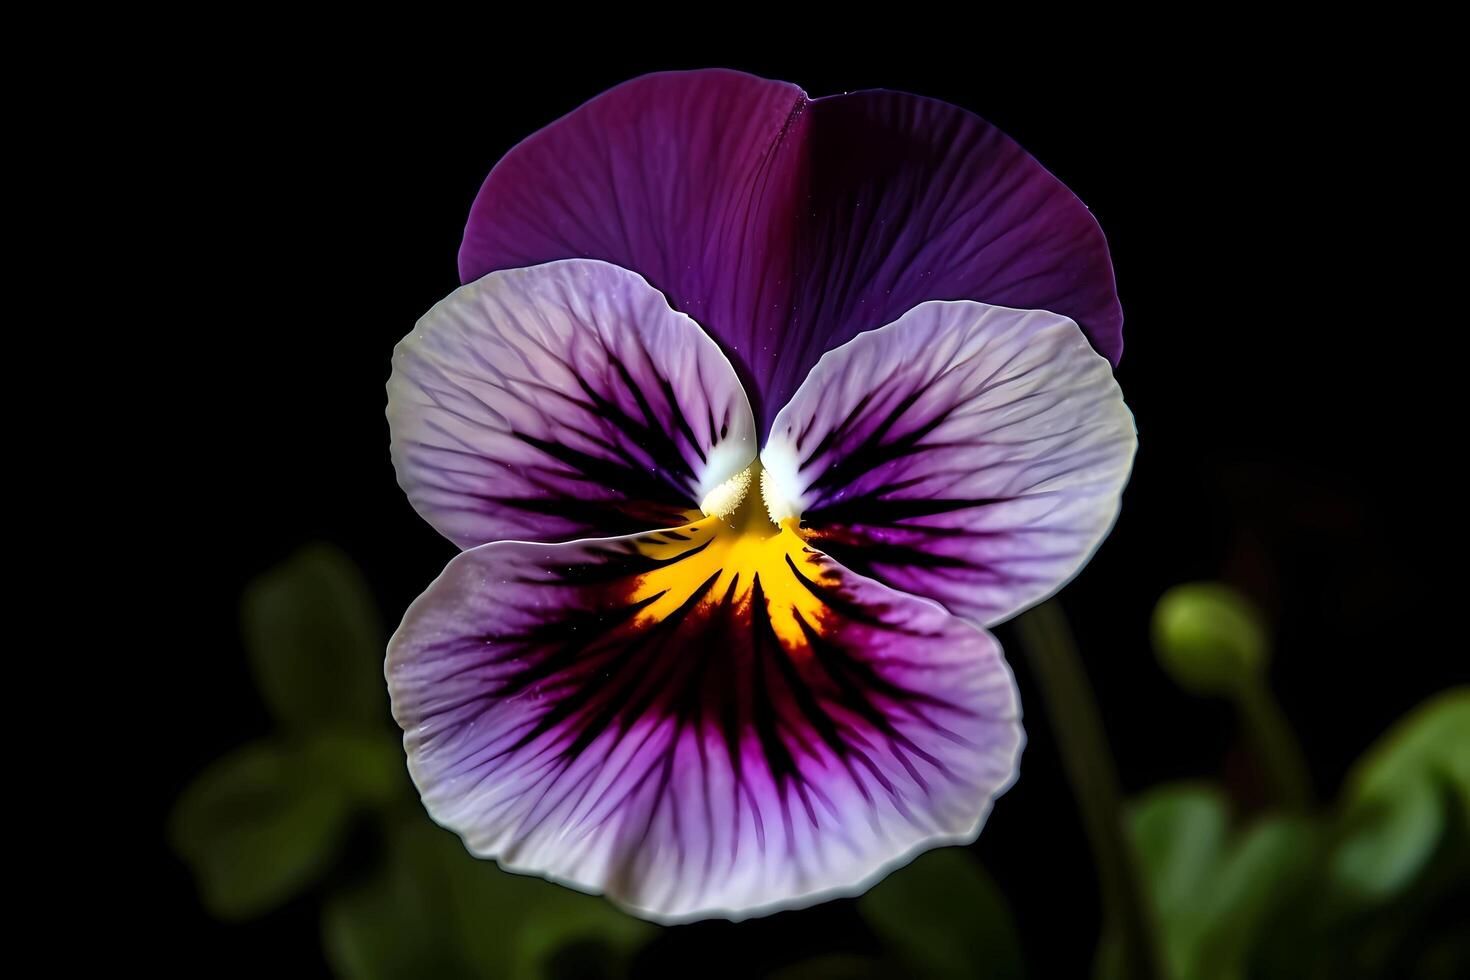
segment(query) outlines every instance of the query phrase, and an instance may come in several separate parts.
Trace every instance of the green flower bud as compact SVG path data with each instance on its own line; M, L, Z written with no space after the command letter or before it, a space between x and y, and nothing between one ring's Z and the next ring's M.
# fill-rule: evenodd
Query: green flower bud
M1249 599L1227 585L1205 582L1176 586L1165 593L1155 607L1152 632L1156 655L1169 676L1184 689L1199 694L1230 694L1255 681L1267 664L1270 643L1259 611Z

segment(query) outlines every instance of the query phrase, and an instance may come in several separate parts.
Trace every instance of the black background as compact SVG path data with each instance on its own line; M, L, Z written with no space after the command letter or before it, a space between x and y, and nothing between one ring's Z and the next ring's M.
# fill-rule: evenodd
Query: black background
M1193 776L1225 778L1244 801L1260 797L1226 705L1181 694L1155 666L1148 644L1149 612L1160 593L1178 581L1223 577L1251 593L1271 615L1278 639L1273 682L1305 745L1320 793L1331 794L1349 763L1392 720L1463 672L1436 633L1446 615L1421 554L1436 547L1460 495L1442 485L1451 460L1430 435L1436 353L1454 328L1418 266L1418 222L1434 221L1441 186L1422 162L1419 95L1358 65L1308 71L1285 55L1259 52L1204 62L1038 65L1022 70L916 57L558 61L535 69L488 62L452 74L362 63L340 73L273 58L206 80L184 76L157 91L180 108L176 148L156 165L151 186L192 212L168 244L171 285L157 313L183 321L179 342L153 352L179 384L153 407L169 434L148 450L182 464L186 483L170 480L154 496L178 541L160 545L170 570L155 592L178 650L157 664L149 764L130 774L144 876L137 881L158 967L252 976L325 972L313 899L245 927L216 924L197 904L188 872L166 849L163 820L176 793L212 758L270 727L238 645L236 604L244 583L311 539L334 541L362 564L391 624L455 551L411 511L393 478L383 411L391 348L425 310L457 285L455 257L468 208L487 171L512 144L614 83L650 70L720 64L798 83L814 96L873 86L913 91L965 106L1004 128L1092 207L1110 241L1126 320L1120 380L1139 427L1140 451L1119 524L1094 560L1063 594L1101 703L1126 791ZM1029 719L1021 780L999 802L974 851L1008 894L1033 976L1081 975L1093 950L1099 913L1088 851L1027 664L1013 657ZM867 941L850 901L740 924L708 923L666 931L638 962L650 976L683 966L745 975L831 949L862 949Z

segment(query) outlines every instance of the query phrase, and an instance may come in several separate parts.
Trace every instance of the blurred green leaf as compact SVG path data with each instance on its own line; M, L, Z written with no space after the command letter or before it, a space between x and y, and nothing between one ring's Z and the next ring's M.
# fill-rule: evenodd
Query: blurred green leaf
M1332 857L1331 872L1336 884L1358 899L1380 900L1396 894L1412 883L1436 849L1445 828L1445 804L1438 787L1428 778L1401 780L1397 793L1370 800L1356 806L1344 817L1340 829L1340 841Z
M391 840L387 866L357 886L337 890L326 900L322 916L323 944L329 962L337 975L358 980L395 980L399 978L432 977L447 979L475 977L475 967L460 945L454 924L449 870L435 850L441 830L426 826L399 833ZM488 976L509 976L508 970Z
M1155 906L1168 974L1176 980L1225 980L1249 976L1250 957L1263 923L1305 888L1316 864L1317 832L1308 819L1295 817L1267 817L1235 836L1230 835L1227 800L1218 789L1198 783L1159 787L1140 797L1131 807L1130 827ZM1099 953L1098 976L1117 976L1116 959L1106 939Z
M1177 784L1153 790L1139 797L1131 806L1130 825L1139 858L1143 863L1162 915L1190 904L1200 881L1213 875L1225 848L1229 825L1228 805L1223 793L1209 784Z
M242 630L256 681L271 710L285 726L298 729L350 725L381 726L389 716L383 675L384 635L376 607L360 571L343 553L328 544L314 544L302 549L281 565L259 577L248 588L242 602Z
M1157 788L1141 796L1130 808L1130 829L1155 908L1155 917L1165 962L1171 976L1180 978L1192 976L1193 963L1208 924L1200 894L1219 868L1226 845L1229 819L1224 794L1206 784L1180 784Z
M1237 837L1224 855L1211 880L1212 885L1199 896L1203 927L1191 978L1241 978L1252 975L1250 958L1265 923L1272 920L1306 888L1317 865L1318 831L1311 821L1301 816L1270 816L1259 820Z
M265 912L295 895L329 866L336 854L352 810L352 797L306 753L270 743L255 743L244 747L212 764L188 787L177 802L170 820L170 838L175 849L193 870L206 908L221 918L242 919Z
M1400 893L1419 877L1444 836L1450 812L1457 815L1462 833L1470 810L1470 687L1449 690L1427 701L1393 726L1356 764L1345 784L1338 830L1338 843L1331 860L1331 873L1336 886L1347 896L1368 902L1384 901ZM1452 806L1449 793L1458 801Z
M876 933L924 977L1009 978L1023 976L1022 960L1013 921L1003 896L989 875L963 849L951 847L930 851L882 881L859 900L859 909Z
M1260 613L1248 598L1222 583L1201 582L1179 585L1165 592L1155 607L1152 628L1155 652L1162 666L1182 689L1201 694L1225 694L1251 682L1263 672L1269 656L1269 636Z
M367 806L382 806L398 795L406 797L414 795L400 738L386 732L336 731L319 731L303 741L299 750L309 755L309 763L320 774L319 778L335 783L355 802Z
M474 859L455 836L415 817L394 829L390 861L383 874L359 887L333 896L324 911L324 940L331 964L343 977L379 980L407 977L483 976L533 978L545 975L554 958L574 945L585 951L592 944L604 949L616 968L656 931L654 926L625 914L606 901L540 880L503 872L492 862Z
M1346 782L1344 800L1349 805L1396 794L1403 782L1435 773L1450 785L1463 802L1462 812L1470 816L1470 687L1459 687L1442 692L1420 705L1393 726L1355 765Z

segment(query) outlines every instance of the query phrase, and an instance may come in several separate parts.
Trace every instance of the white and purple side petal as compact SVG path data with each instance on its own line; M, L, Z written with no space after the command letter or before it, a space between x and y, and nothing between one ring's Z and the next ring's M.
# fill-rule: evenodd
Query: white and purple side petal
M404 730L411 772L434 819L459 833L472 851L506 867L605 894L638 914L662 921L761 914L859 891L924 848L974 839L996 797L1013 782L1023 738L1015 684L993 638L933 604L861 578L810 550L755 577L703 572L719 522L711 518L671 532L557 545L502 542L463 552L411 608L390 646L387 671L395 716ZM650 575L681 584L673 600L664 588L644 592ZM801 596L787 607L777 596Z
M938 600L953 612L981 625L995 624L1053 594L1084 565L1116 520L1136 446L1135 426L1107 361L1094 352L1074 322L1053 313L960 301L923 303L886 327L865 333L824 356L774 423L760 460L814 544L847 567L900 590Z
M749 403L728 360L694 321L668 307L665 297L636 274L599 261L576 259L493 273L458 289L426 314L398 346L388 387L392 458L401 484L418 513L462 548L502 539L562 540L682 524L709 491L750 463L757 448Z
M724 70L651 74L617 86L520 143L490 172L472 208L459 257L465 282L492 271L570 257L595 257L637 271L714 334L741 374L762 423L789 398L821 354L863 331L882 326L925 300L971 299L1010 307L1053 310L1078 322L1096 349L1115 363L1122 351L1121 317L1106 240L1086 206L1024 150L986 121L947 103L902 93L868 91L811 100L797 87Z

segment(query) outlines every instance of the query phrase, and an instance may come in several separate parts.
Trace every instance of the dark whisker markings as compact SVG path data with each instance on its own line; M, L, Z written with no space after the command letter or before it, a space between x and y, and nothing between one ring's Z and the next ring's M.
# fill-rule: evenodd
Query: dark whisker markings
M700 442L682 411L678 410L678 403L672 384L666 377L659 375L660 387L665 403L669 408L676 430L684 439L688 447L697 457L701 465L707 462L706 454L700 446ZM716 440L711 440L712 446Z
M888 498L876 496L883 488L873 494L812 508L804 517L815 527L840 524L864 524L878 526L894 524L904 521L1008 502L1012 498Z
M824 455L846 435L848 425L859 417L876 394L873 390L863 394L856 405L842 423L832 428L798 467L798 472L803 471L815 463L817 459ZM797 440L798 449L808 433L805 428ZM808 428L813 424L815 415L813 419L808 421Z
M783 640L773 620L772 600L760 575L743 587L740 574L716 569L668 614L645 621L646 611L668 591L634 598L638 577L700 553L715 539L703 529L687 525L649 535L648 541L693 542L678 555L656 559L623 542L589 546L589 558L555 567L551 577L519 576L520 587L592 587L587 606L530 624L515 634L465 638L493 648L439 679L466 682L482 670L496 674L488 692L434 709L472 719L476 704L533 694L547 704L527 722L503 729L461 761L474 780L513 779L524 789L495 806L528 833L556 814L566 815L579 840L634 804L640 825L627 828L632 840L646 840L657 823L675 830L695 811L716 820L707 738L717 734L724 743L736 801L730 816L731 862L747 815L760 847L766 846L766 820L779 810L788 843L796 841L798 821L845 835L841 813L812 770L828 758L844 770L852 790L873 806L881 799L907 819L918 822L913 793L930 794L929 769L953 780L955 775L897 725L913 723L956 739L930 712L963 710L942 697L905 687L837 640L851 626L925 637L926 632L885 619L884 610L853 603L840 587L805 576L789 554L786 568L823 606L815 618L795 606L778 610L799 626L800 638ZM628 739L637 726L637 744L624 743L617 754L622 772L575 765L602 738ZM687 751L701 773L680 785L697 796L675 805L676 757ZM718 873L717 835L706 835L703 853L676 856L702 865L706 875ZM518 753L514 771L501 773L495 764ZM645 870L630 864L615 874L638 877ZM912 791L894 783L898 765Z
M785 790L791 781L799 776L799 771L787 745L779 736L774 723L774 704L766 671L770 647L774 647L777 656L786 656L771 622L759 576L753 579L750 605L752 620L750 634L754 662L751 675L755 688L752 701L754 728L767 766L778 786L783 821L790 839L790 812Z
M621 731L625 734L637 719L643 717L658 695L666 690L667 685L649 672L638 673L630 662L627 669L635 674L632 681L624 686L623 691L641 684L645 692L637 699L610 696L607 703L613 714L605 713L584 724L583 735L566 750L569 756L576 756L616 721ZM648 629L646 645L652 654L663 653L673 640L673 635L702 600L720 575L716 571L674 612ZM612 808L616 809L637 790L635 788L622 796ZM677 670L681 665L681 661L698 660L703 658L679 658L674 662ZM668 756L672 756L678 744L675 738L668 750ZM652 726L645 738L650 737L657 727Z
M694 485L694 474L667 434L662 431L641 388L634 383L620 361L615 364L644 417L643 423L631 418L612 402L597 394L586 380L580 382L585 392L596 404L597 414L619 429L633 444L646 452L662 472L676 474L690 486ZM673 415L682 414L673 409Z
M632 461L616 461L603 459L563 444L548 441L522 433L515 433L519 440L566 464L594 484L617 488L623 496L633 498L646 498L655 502L684 507L696 506L683 489L666 478L653 476L642 466L631 465ZM663 473L672 472L665 467Z
M845 597L836 589L824 589L802 574L788 554L785 558L788 567L800 584L828 607L846 618L862 624L908 635L926 635L919 631L897 626L884 622L879 615L862 605L853 602Z
M647 673L634 669L658 650L654 641L661 641L665 634L676 631L720 575L716 571L676 609L644 630L633 632L627 639L626 648L617 652L610 673L632 675L622 679L618 687L610 691L606 688L594 690L587 684L546 713L534 734L533 738L555 727L596 700L604 702L603 710L581 726L581 733L567 751L571 755L578 755L622 713L628 698L617 695L631 695L637 687L650 681Z
M877 676L870 666L858 663L803 621L802 626L815 658L821 661L828 674L835 681L839 694L836 703L861 718L887 739L891 747L905 751L897 753L909 768L906 752L912 752L946 775L950 772L941 762L921 749L895 728L885 712L876 705L868 692L875 691L884 694L897 703L912 699L952 708L947 702L900 687ZM927 790L927 785L915 770L910 768L910 774L918 785Z
M922 424L891 442L883 442L889 432L925 392L921 390L911 393L901 400L858 445L845 448L839 460L822 471L813 482L808 492L820 491L824 488L841 488L849 486L865 473L876 471L885 465L925 449L921 441L947 420L955 406L950 406ZM845 437L847 426L860 420L856 411L841 426L835 427L831 437ZM821 454L817 451L802 464L803 469L813 464Z

